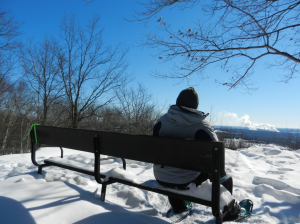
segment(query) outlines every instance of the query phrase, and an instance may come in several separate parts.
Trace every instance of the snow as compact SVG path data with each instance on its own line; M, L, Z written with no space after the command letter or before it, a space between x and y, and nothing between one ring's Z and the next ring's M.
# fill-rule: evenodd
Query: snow
M37 174L37 167L33 165L30 159L30 154L15 154L11 155L0 156L0 223L26 224L75 223L80 224L87 223L91 224L98 223L141 223L164 224L171 222L164 216L170 206L166 196L146 191L118 183L107 186L106 201L101 203L100 197L101 187L91 176L52 166L43 168L43 175ZM226 149L226 172L233 177L234 184L232 197L239 201L246 198L251 199L254 203L253 216L242 223L291 224L300 223L300 150L294 151L285 151L274 145L261 145L234 151ZM137 161L127 160L127 171L122 170L122 162L119 158L102 161L101 172L116 177L153 187L162 188L153 178L152 164ZM80 166L87 170L93 170L94 159L92 154L64 148L64 161L59 158L60 148L42 148L37 153L37 161L41 163L47 159L63 162L67 161L71 166ZM201 223L215 223L210 207L194 204L193 214L183 221L184 224ZM197 188L191 185L190 190L180 193L195 195L202 198L210 199L211 183L207 181ZM231 200L231 196L226 189L221 188L223 204Z
M105 178L104 181L104 182L108 181L110 177L112 177L125 180L130 182L137 183L137 174L136 176L133 172L116 167L117 168L114 168L107 173Z
M107 173L107 175L104 180L104 181L108 181L110 177L118 178L124 180L135 183L158 189L165 190L183 195L186 195L195 197L203 199L211 202L212 183L208 180L203 183L199 186L198 187L193 183L192 182L189 186L190 190L180 190L167 188L162 186L158 184L153 175L148 175L149 179L146 182L139 180L139 177L130 171L129 171L116 167ZM225 205L227 205L234 199L228 190L222 186L220 186L220 211L222 212Z

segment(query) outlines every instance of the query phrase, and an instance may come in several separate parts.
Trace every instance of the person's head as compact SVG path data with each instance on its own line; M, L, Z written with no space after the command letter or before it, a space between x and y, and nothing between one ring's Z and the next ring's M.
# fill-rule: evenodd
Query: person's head
M198 108L199 100L198 94L194 88L192 86L181 91L176 101L176 105L196 109Z

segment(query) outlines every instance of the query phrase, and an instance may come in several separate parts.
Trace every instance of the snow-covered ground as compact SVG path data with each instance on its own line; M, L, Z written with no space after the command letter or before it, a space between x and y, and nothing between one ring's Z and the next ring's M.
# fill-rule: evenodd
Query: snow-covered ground
M84 224L105 223L137 223L165 224L171 222L164 216L170 205L165 196L116 183L107 187L106 202L101 202L99 196L102 186L97 184L93 177L56 167L45 167L42 175L37 174L37 167L31 163L30 154L16 154L14 155L0 156L0 224L32 224L36 223L45 224L61 223L65 224L72 223ZM300 151L285 151L274 145L263 145L235 151L226 150L226 172L232 176L234 184L233 197L239 201L246 198L251 199L254 203L253 216L242 223L264 223L268 224L279 223L285 224L290 223L300 223ZM215 223L210 208L205 206L194 204L193 214L181 223ZM127 160L127 170L133 173L140 179L153 179L152 164ZM91 154L68 149L64 149L66 159L80 163L86 167L92 167L94 160ZM42 148L37 152L38 162L53 156L60 156L60 150L56 148ZM117 167L122 168L122 161L117 160L107 160L101 169L107 171Z

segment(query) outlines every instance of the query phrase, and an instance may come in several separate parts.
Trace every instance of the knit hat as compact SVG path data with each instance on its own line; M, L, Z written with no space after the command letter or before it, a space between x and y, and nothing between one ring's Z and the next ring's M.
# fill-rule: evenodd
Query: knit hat
M198 94L194 88L192 86L181 91L176 101L176 105L181 106L187 107L190 108L197 109L199 103L199 99Z

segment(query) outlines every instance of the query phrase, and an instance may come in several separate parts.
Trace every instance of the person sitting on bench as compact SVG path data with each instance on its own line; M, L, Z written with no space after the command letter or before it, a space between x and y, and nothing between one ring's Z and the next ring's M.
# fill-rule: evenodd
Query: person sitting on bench
M166 114L159 118L153 129L153 136L158 136L178 138L184 138L208 141L218 141L218 137L215 133L213 128L209 122L204 119L209 115L197 110L199 102L198 92L192 87L190 87L181 91L176 101L176 105L171 106ZM162 164L154 164L153 169L155 177L158 183L163 186L182 190L189 189L188 186L191 182L198 186L209 178L208 174L194 171L165 166ZM181 213L189 206L190 202L171 197L167 197L173 209L174 213ZM233 206L233 211L228 213L225 217L239 214L239 206Z

